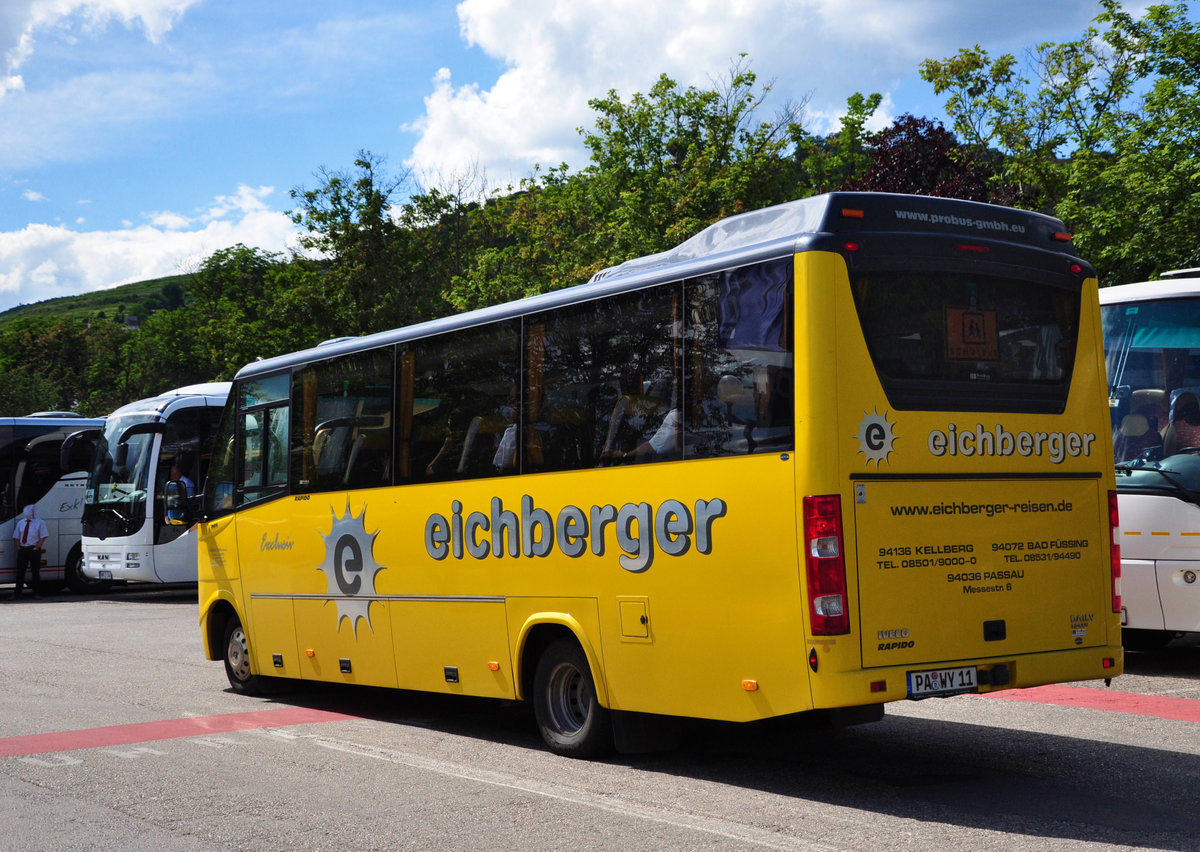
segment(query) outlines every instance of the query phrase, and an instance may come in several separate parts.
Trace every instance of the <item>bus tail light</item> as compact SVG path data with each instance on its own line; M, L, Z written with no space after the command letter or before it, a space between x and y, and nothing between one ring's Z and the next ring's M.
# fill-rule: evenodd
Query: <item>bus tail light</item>
M839 495L805 496L803 502L805 553L809 610L813 635L837 635L850 633L847 605L847 586L843 547L842 520Z
M1112 611L1119 614L1122 609L1121 554L1119 540L1119 517L1117 492L1110 489L1108 493L1109 515L1109 521L1111 532L1111 572L1112 594Z

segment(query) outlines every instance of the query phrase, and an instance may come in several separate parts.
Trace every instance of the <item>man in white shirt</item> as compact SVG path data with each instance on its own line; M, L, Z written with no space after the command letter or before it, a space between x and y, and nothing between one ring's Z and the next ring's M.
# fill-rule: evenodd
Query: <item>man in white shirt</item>
M44 521L37 516L36 505L30 504L24 507L22 516L15 525L13 537L17 545L16 576L12 599L17 599L22 589L27 569L32 571L32 582L30 587L35 599L40 599L40 568L42 547L49 535L48 529Z
M170 469L170 479L176 481L183 482L188 497L194 496L195 492L195 486L192 480L184 474L179 464L175 462Z

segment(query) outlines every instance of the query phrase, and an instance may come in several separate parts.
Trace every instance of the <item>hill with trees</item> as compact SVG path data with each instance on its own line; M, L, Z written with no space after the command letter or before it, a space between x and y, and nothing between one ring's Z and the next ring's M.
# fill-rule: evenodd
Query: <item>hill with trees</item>
M805 130L805 104L787 102L765 116L772 84L760 82L744 56L708 89L684 88L664 75L647 91L624 99L613 91L592 100L593 125L581 131L590 159L584 168L539 167L518 184L480 196L466 176L457 191L417 186L409 174L389 172L383 158L364 150L347 170L319 169L317 186L292 190L292 220L302 228L304 253L287 257L239 244L216 252L189 274L0 313L0 414L59 408L101 415L128 401L187 383L229 378L242 364L342 336L368 333L587 281L600 268L671 247L724 216L836 189L911 192L1009 204L1058 215L1074 232L1082 254L1096 264L1103 284L1140 280L1174 267L1199 266L1196 225L1200 212L1200 30L1187 17L1187 3L1154 6L1135 18L1115 0L1101 0L1101 13L1079 39L1031 48L1025 58L991 56L977 45L921 64L921 74L944 99L953 126L906 114L876 134L864 130L881 97L852 94L838 131L821 137Z

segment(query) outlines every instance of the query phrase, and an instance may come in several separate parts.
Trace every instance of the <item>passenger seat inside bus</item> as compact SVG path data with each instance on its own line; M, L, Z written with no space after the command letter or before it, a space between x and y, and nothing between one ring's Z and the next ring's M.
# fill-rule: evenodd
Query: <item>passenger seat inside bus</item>
M1173 455L1183 449L1200 446L1200 403L1192 390L1184 390L1176 396L1172 405L1169 424L1164 434L1163 456Z
M1114 444L1116 462L1126 461L1142 457L1144 450L1162 446L1163 440L1146 415L1136 413L1123 416L1119 426L1117 439Z

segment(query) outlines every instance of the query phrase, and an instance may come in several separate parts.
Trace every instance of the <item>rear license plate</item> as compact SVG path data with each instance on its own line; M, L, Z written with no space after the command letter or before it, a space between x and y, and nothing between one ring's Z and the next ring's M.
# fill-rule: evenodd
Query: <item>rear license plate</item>
M102 580L111 580L113 577L111 570L98 570L98 578Z
M976 667L957 667L911 672L907 672L908 690L908 698L918 698L952 695L977 691L977 671Z

